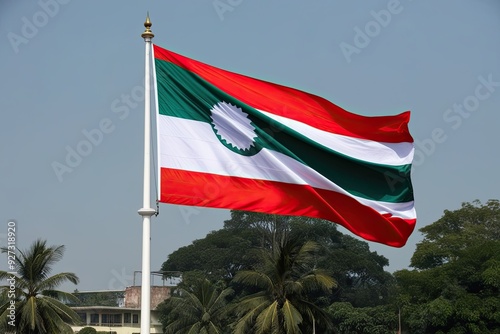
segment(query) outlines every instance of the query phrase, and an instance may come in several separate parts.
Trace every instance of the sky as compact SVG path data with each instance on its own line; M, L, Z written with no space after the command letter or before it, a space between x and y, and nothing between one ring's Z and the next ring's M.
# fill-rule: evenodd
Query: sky
M16 247L24 250L37 238L46 239L49 245L66 245L65 257L54 267L54 272L75 272L80 278L79 285L65 284L62 289L68 291L121 289L134 283L134 271L141 271L142 221L136 211L142 206L144 87L144 42L141 35L147 10L153 24L154 44L221 68L289 86L319 95L352 112L364 115L391 115L411 110L410 130L416 147L412 176L418 220L416 229L404 247L396 249L369 241L370 249L388 258L390 273L408 267L416 244L423 239L419 229L439 219L445 210L456 210L465 201L499 199L500 141L500 38L500 3L496 0L432 0L316 1L217 0L213 1L49 0L29 1L1 0L0 10L0 244L6 246L9 221L16 221ZM151 270L158 270L169 254L214 230L220 229L230 216L229 210L186 207L160 204L160 215L153 218L151 229ZM0 257L0 270L7 270L7 257Z

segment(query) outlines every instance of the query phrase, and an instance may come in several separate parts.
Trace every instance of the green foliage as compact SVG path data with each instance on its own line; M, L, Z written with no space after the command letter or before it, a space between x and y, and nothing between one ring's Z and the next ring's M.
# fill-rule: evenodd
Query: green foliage
M160 313L160 321L163 325L164 329L164 333L181 334L187 333L216 334L222 333L222 328L224 328L224 319L226 319L226 310L227 298L232 294L232 290L227 288L223 290L218 289L216 286L206 279L195 281L188 287L184 289L180 288L173 296L162 303L157 308Z
M162 271L177 271L185 273L191 271L197 271L203 273L203 276L214 281L221 280L228 282L233 278L237 271L247 267L254 261L252 258L252 244L250 240L246 239L244 233L240 234L225 229L212 232L203 239L194 241L191 245L181 248L169 255L167 261L164 262L161 268Z
M442 218L420 230L425 237L417 246L411 261L412 270L401 270L392 275L382 269L389 264L386 258L370 250L367 243L338 232L335 224L325 221L300 217L278 216L238 211L233 211L221 230L212 232L208 236L174 252L162 266L163 271L183 271L182 288L192 291L200 279L208 278L219 292L230 283L235 291L230 299L235 311L218 320L225 332L248 333L331 333L395 333L398 328L398 309L401 313L403 332L416 334L439 333L500 333L500 204L498 200L491 200L482 205L479 201L463 204L460 209L453 211L446 210ZM327 277L337 283L337 288L321 289L330 284ZM300 248L305 245L305 256L299 256ZM295 240L288 245L286 240Z
M85 327L78 331L78 334L115 334L118 332L114 331L97 331L95 328L91 327ZM73 333L73 331L70 332Z
M497 289L500 289L500 261L496 259L488 259L484 264L485 268L483 272L481 274L481 279L487 284Z
M225 227L230 226L234 228L246 229L250 228L258 230L262 236L260 244L269 247L281 235L293 234L300 242L315 241L320 247L315 256L315 266L330 273L338 284L338 288L324 301L326 306L335 301L347 301L356 306L373 306L387 302L390 290L394 281L392 275L382 269L388 265L388 260L375 252L371 252L367 243L341 233L337 230L336 225L328 221L303 217L280 216L239 212L233 212L231 220L225 222ZM319 295L318 298L324 298L324 295Z
M480 243L489 241L498 242L500 239L500 202L497 200L489 200L484 206L477 200L471 203L463 203L460 209L453 211L444 210L444 216L434 223L419 229L425 236L423 241L418 244L415 252L411 260L411 266L420 269L430 269L450 262L461 256L464 251Z
M225 221L223 230L212 232L203 239L197 240L190 245L179 249L170 255L161 268L165 271L183 271L183 279L190 275L198 275L216 281L223 280L227 285L238 271L251 269L260 262L258 249L270 249L279 238L292 233L302 242L313 241L321 246L315 256L315 265L330 273L338 283L338 288L330 295L320 294L316 296L326 307L335 301L349 301L355 306L372 306L387 303L390 291L394 282L392 275L383 269L388 265L388 260L375 252L371 252L367 243L341 233L337 229L335 224L327 221L302 217L282 216L240 211L231 211L231 219Z
M85 327L81 329L78 333L79 334L97 334L97 332L95 328L91 327Z
M253 292L239 300L236 306L238 320L234 328L234 333L241 334L250 332L261 333L303 333L304 328L312 329L316 326L323 332L331 328L330 320L327 314L319 307L311 296L315 292L319 291L328 294L336 284L333 278L324 271L315 268L315 256L320 247L317 243L310 241L304 243L297 237L282 234L280 238L276 236L272 250L263 250L261 254L261 264L256 266L255 270L246 270L238 272L233 281L249 287Z
M500 276L500 203L496 200L491 200L483 205L478 201L463 204L461 208L455 211L445 211L444 216L436 222L421 229L424 234L424 240L418 244L410 264L417 270L403 270L395 273L399 288L400 298L399 302L402 307L405 326L413 333L481 333L500 332L500 300L499 296Z
M105 306L118 307L118 298L123 298L124 294L123 292L111 292L107 291L97 292L78 292L76 289L73 294L78 300L78 302L72 302L67 304L70 306Z
M342 334L389 334L396 333L398 328L398 318L394 309L390 306L381 306L361 308L355 308L350 303L342 302L332 303L328 310L331 315L334 323L335 333Z
M47 246L46 241L36 240L27 251L17 250L15 266L15 285L16 289L15 298L15 304L16 314L15 323L17 331L24 334L55 333L64 333L71 328L66 323L77 323L81 320L76 313L62 302L78 300L72 294L56 290L56 287L68 281L77 285L78 277L73 273L62 272L51 276L52 266L63 258L64 246ZM0 328L8 329L9 301L0 306ZM0 280L6 280L13 275L0 270ZM9 287L1 287L4 293ZM7 248L3 248L2 252L7 252Z

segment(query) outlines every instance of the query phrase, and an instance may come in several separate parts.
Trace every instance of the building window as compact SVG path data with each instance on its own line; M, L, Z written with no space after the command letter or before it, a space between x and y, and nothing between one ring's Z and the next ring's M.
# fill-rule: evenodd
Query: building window
M77 314L80 318L80 319L83 324L87 324L87 314L85 313L77 313Z
M133 323L135 324L139 323L139 318L138 314L133 314Z
M122 323L122 315L120 314L114 314L111 318L111 323L116 324L117 324L121 325Z
M124 323L131 323L131 313L124 313Z
M99 314L91 314L90 317L90 325L99 325Z
M121 325L122 323L122 315L120 314L102 314L102 324L105 325Z

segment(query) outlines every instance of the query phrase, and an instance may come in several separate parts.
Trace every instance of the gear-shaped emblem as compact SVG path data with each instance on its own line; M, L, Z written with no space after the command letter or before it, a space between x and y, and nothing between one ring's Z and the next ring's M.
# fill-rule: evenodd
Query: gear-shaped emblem
M240 107L224 102L218 102L211 110L212 127L216 135L221 142L221 143L234 152L244 155L254 155L259 151L256 146L255 140L258 136L255 131L255 128L248 116Z

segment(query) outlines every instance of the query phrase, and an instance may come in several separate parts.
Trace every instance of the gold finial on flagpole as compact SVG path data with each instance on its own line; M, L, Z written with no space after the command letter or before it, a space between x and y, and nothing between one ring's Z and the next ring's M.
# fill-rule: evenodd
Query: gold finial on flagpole
M146 29L145 30L142 34L141 37L144 38L153 38L154 36L150 28L151 28L152 24L149 17L149 13L148 11L146 20L144 24L144 25Z

